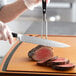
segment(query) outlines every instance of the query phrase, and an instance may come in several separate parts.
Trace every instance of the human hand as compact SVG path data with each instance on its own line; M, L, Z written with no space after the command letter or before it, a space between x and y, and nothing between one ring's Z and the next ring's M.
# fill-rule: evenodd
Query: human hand
M42 2L42 0L31 0L32 3L37 4ZM47 3L51 2L49 1L51 0L46 0Z
M8 27L8 26L4 24L4 23L0 21L0 40L4 40L5 41L9 40L9 43L12 44L13 39L11 33L11 32Z
M34 8L35 7L36 7L43 1L41 0L24 0L24 2L28 9L33 10Z
M33 10L34 8L35 7L36 7L43 1L41 0L24 0L24 2L28 9ZM46 0L47 3L51 2L49 1L51 0Z

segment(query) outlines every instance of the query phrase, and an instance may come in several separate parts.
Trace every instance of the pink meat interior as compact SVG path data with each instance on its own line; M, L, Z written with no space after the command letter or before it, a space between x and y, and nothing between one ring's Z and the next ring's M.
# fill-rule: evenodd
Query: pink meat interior
M37 62L39 63L43 63L47 61L48 60L50 59L45 59Z
M68 64L62 65L58 65L56 66L63 67L73 67L76 66L70 63Z
M36 51L34 56L33 57L37 60L49 59L50 58L54 55L53 54L52 50L46 47L43 47L41 48Z
M47 58L43 60L37 62L39 63L43 63L49 60L52 61L56 59L57 57L58 56L55 57Z
M52 62L58 62L69 61L67 59L63 58L58 58Z

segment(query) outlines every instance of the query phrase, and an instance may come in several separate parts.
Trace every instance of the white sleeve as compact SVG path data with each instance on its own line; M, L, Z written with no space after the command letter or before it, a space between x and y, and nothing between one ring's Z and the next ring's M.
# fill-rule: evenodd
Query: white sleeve
M1 8L5 5L7 0L0 0L0 8Z

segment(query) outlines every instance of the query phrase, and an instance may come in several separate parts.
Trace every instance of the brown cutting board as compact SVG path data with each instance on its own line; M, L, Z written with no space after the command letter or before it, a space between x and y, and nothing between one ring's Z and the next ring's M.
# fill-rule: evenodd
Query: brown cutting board
M70 74L76 74L76 66L74 69L67 71L59 71L51 69L51 67L47 67L39 66L36 64L36 62L30 60L28 56L28 52L33 48L37 46L36 44L28 43L23 43L25 42L21 43L19 47L17 48L9 62L6 70L8 71L23 72L28 72L29 75L30 72L35 73L46 74L44 73L52 75L51 74L53 73L54 75L54 73L59 75L61 74L65 75L64 74L72 75ZM57 56L67 58L69 59L71 63L76 64L76 37L74 36L50 36L49 34L48 38L49 40L53 40L65 43L71 45L71 47L65 48L59 48L53 47L54 52L54 56Z

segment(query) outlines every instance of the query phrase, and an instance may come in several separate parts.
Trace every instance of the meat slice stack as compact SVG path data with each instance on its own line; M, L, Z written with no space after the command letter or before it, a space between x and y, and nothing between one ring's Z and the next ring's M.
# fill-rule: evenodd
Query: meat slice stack
M57 56L47 59L43 60L37 62L38 65L45 66L50 66L52 65L47 62L51 62L57 59L59 57Z
M51 67L54 69L64 71L73 69L75 66L74 64L70 63L66 64L60 65L55 65Z
M33 59L31 60L37 61L37 65L50 67L56 70L60 70L63 71L72 69L76 66L74 64L70 63L71 62L67 59L62 57L54 56L53 49L53 48L41 45L38 45L38 46L34 48L30 51L29 52L28 54L29 58Z
M69 62L69 60L65 58L59 57L57 59L50 61L48 61L47 66L48 66L61 65L68 64Z

